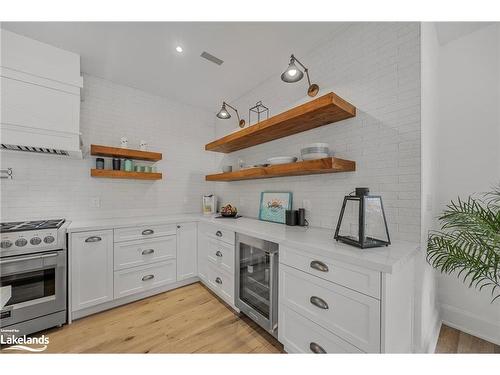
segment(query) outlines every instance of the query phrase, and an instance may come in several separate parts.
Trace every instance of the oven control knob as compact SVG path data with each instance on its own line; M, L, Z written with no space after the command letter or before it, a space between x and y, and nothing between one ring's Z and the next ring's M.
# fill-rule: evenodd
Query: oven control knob
M0 248L4 249L8 248L12 246L12 242L9 240L2 240L0 243Z
M16 246L21 247L25 246L27 244L27 240L24 238L20 238L16 240L15 243Z
M50 236L46 236L44 239L44 242L47 244L49 244L53 242L54 242L55 238L53 236L49 235Z
M30 243L33 245L39 245L42 241L40 237L33 237L32 239L31 237Z

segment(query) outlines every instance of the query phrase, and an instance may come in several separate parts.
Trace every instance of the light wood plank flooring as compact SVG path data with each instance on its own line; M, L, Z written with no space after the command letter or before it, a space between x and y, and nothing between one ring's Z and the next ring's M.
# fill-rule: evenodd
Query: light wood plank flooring
M280 353L284 351L281 344L247 317L235 313L206 288L199 283L190 285L78 320L72 324L42 332L51 339L46 353L234 353ZM443 325L440 333L436 353L500 353L500 346L496 345Z
M494 344L445 325L442 325L436 349L436 353L500 353L500 346Z
M283 349L278 342L248 318L239 316L199 283L196 283L78 320L72 324L43 332L51 340L45 353L225 353L280 353Z

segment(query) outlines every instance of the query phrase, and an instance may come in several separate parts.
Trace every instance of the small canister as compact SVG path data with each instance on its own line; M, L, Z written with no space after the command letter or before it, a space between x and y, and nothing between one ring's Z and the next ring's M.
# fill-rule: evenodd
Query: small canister
M100 170L104 169L104 159L102 158L96 158L96 169L100 169Z
M132 160L128 159L126 159L125 162L125 171L133 171L133 164Z
M297 224L298 214L297 210L286 210L285 215L285 221L286 225L292 226L296 226Z
M297 225L302 226L308 226L309 224L306 218L305 217L305 209L303 208L299 208L298 210L298 214Z
M118 158L113 158L113 170L120 170L120 168L121 160Z

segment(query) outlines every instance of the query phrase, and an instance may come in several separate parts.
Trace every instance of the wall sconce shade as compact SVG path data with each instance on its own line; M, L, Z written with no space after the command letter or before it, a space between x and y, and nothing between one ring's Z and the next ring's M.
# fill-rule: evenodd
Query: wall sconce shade
M290 83L294 83L299 81L303 78L304 74L296 65L295 63L297 63L301 66L305 73L308 81L308 90L307 92L310 97L316 96L319 91L319 86L316 84L311 84L310 78L309 76L308 69L292 54L290 58L290 63L286 70L282 73L281 78L283 82Z
M228 107L235 111L236 115L237 115L239 127L242 128L245 126L245 120L240 118L239 114L236 108L232 107L232 106L225 102L224 101L220 110L217 114L216 116L220 119L228 119L232 117L226 107Z

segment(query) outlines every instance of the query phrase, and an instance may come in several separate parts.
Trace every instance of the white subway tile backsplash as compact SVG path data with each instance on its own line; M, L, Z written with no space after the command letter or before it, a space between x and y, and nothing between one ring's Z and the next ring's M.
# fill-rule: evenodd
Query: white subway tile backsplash
M311 201L311 209L306 212L311 225L334 229L336 224L343 197L359 186L368 186L373 193L382 195L392 238L418 241L420 232L420 30L419 23L358 23L350 26L328 42L299 58L309 67L312 81L318 83L321 89L320 95L333 91L357 107L357 116L351 119L229 154L217 157L218 167L227 164L236 165L239 158L248 163L261 162L272 156L287 155L299 156L301 145L313 142L327 142L337 157L355 160L357 164L357 172L349 173L282 178L215 184L221 203L231 202L237 205L243 199L245 204L238 207L243 215L257 217L261 191L270 190L292 191L294 195L294 208L301 207L303 198ZM293 85L282 83L277 75L262 83L232 103L243 112L258 100L269 106L272 115L309 100L305 95L306 85L305 80ZM221 121L216 121L217 137L228 134L234 125Z
M117 180L90 178L90 170L95 164L95 157L87 156L83 161L44 155L36 155L13 152L1 152L1 167L12 167L16 173L13 180L2 180L1 208L2 220L31 219L53 217L64 217L72 220L80 218L124 216L164 215L185 212L200 212L202 194L209 193L214 184L204 182L204 175L213 170L215 154L204 151L204 145L214 138L213 114L199 109L94 77L85 74L84 81L83 100L81 104L81 130L85 148L90 144L118 145L121 136L129 137L129 148L138 148L140 140L147 140L149 149L163 153L163 160L155 164L164 175L163 179L158 181ZM101 203L101 208L93 208L90 200L99 196ZM107 167L111 167L111 161L106 159Z

